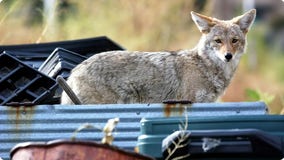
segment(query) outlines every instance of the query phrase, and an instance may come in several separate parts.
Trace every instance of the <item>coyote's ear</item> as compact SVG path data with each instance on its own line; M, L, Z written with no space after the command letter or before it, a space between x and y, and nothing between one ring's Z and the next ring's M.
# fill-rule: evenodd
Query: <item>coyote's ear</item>
M213 23L213 19L210 17L205 16L192 11L191 14L193 20L197 26L201 33L207 33L209 32L211 27L215 25L215 23Z
M234 23L239 25L241 30L245 33L247 33L250 28L250 27L254 21L254 20L256 16L256 11L257 10L253 9L247 12L242 15L235 18L233 20Z

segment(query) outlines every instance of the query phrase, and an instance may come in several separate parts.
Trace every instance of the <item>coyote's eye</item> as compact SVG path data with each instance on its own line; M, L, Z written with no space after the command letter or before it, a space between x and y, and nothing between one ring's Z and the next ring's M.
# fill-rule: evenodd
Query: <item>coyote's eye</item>
M234 38L232 39L232 43L234 43L238 42L238 39Z
M219 39L215 39L215 42L217 43L221 43L223 42Z

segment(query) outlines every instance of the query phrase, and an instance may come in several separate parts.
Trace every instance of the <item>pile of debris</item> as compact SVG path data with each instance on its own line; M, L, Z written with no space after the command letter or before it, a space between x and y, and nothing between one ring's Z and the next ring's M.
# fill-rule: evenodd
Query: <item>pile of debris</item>
M59 103L60 95L62 91L58 86L55 80L57 76L61 76L65 79L69 77L70 72L75 66L94 54L106 51L117 50L123 50L122 47L106 37L96 37L94 38L47 43L35 44L14 45L6 46L0 46L0 105L16 106L25 105L25 106L43 104L55 104Z

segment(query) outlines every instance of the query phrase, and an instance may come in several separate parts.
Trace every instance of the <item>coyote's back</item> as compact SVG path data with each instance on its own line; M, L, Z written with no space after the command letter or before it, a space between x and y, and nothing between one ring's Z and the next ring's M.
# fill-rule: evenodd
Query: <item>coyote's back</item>
M84 104L105 103L159 103L165 100L171 99L180 100L188 100L194 102L210 102L214 101L222 94L232 78L239 62L240 58L244 51L246 43L246 35L255 17L255 10L251 10L243 15L235 18L229 21L223 21L213 18L208 17L192 12L192 17L195 23L201 32L202 36L197 46L191 50L184 50L173 52L142 52L116 51L101 53L93 56L83 62L73 69L71 74L67 82L78 97ZM61 104L73 104L67 96L63 91Z

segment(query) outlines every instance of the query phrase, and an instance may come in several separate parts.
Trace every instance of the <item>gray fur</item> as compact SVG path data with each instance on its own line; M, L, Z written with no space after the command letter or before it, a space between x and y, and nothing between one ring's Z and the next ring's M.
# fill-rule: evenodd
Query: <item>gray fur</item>
M242 43L233 58L230 62L225 62L216 55L217 50L212 41L215 33L213 28L209 33L203 34L197 46L191 50L184 50L173 52L148 52L114 51L102 53L93 56L83 62L73 69L71 74L67 82L80 99L85 104L127 103L160 103L164 100L174 99L177 100L189 100L193 102L213 102L221 95L229 84L233 76L245 47L245 33L239 37ZM64 92L62 95L62 104L73 104ZM240 28L234 25L232 32L226 31L230 34L236 33L240 34ZM228 23L221 20L220 23Z

